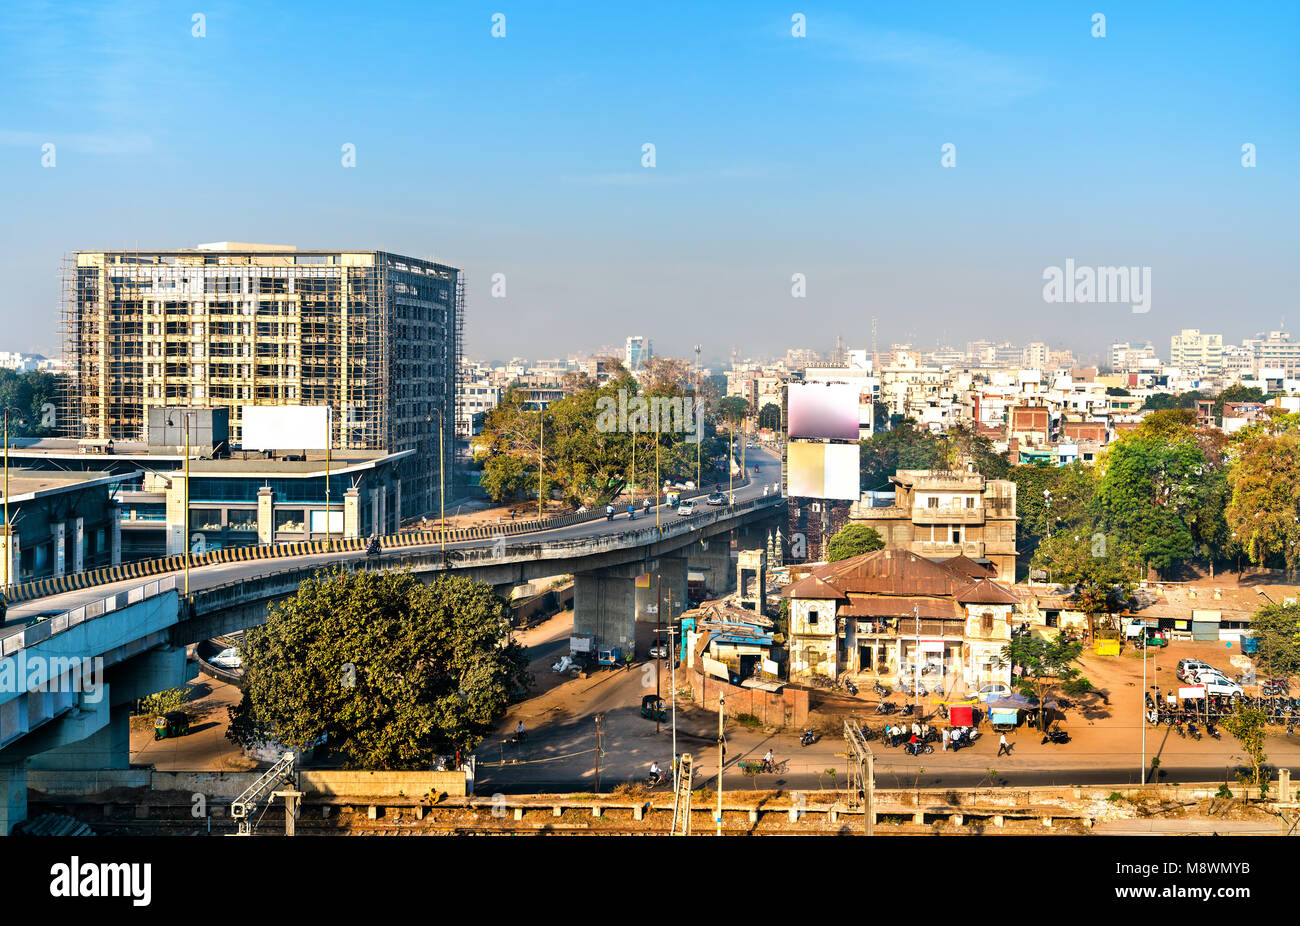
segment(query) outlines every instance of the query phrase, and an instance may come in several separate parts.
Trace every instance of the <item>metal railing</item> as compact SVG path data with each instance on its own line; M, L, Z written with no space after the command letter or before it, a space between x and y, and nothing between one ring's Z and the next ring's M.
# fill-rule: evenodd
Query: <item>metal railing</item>
M442 551L384 553L374 558L360 554L338 561L351 568L409 568L413 571L435 571L528 560L559 559L648 544L694 532L700 528L761 508L776 507L784 498L778 493L723 507L668 524L568 540L507 543L503 538L462 541L462 545ZM178 575L174 573L51 616L40 618L21 630L0 639L0 659L81 623L178 588ZM321 563L294 566L195 590L191 596L195 613L211 613L236 604L289 594L305 579L319 572Z
M101 617L114 611L176 589L178 582L176 575L169 575L54 615L37 617L26 627L0 639L0 658L8 656L26 647L42 641L87 621Z

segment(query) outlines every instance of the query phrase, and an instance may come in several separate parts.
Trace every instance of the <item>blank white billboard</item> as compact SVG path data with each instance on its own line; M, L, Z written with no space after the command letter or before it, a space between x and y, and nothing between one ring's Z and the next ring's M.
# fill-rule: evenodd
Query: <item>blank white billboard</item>
M859 444L825 444L825 455L823 498L838 499L857 500L860 496L860 485Z
M324 450L327 446L331 410L329 406L241 406L242 430L241 447L246 450Z

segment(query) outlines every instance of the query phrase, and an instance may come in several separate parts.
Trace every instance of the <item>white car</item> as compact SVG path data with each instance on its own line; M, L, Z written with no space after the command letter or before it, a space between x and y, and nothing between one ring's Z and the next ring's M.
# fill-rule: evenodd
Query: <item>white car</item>
M211 665L221 668L230 669L242 669L242 660L236 647L227 647L215 656L208 660Z
M982 702L987 702L991 700L998 700L1009 697L1012 693L1010 687L1001 683L994 683L982 686L979 690L977 697Z
M1202 673L1190 683L1204 685L1209 695L1242 697L1244 693L1242 686L1216 671Z
M677 514L680 516L690 516L696 513L696 502L689 500L681 503L677 509Z

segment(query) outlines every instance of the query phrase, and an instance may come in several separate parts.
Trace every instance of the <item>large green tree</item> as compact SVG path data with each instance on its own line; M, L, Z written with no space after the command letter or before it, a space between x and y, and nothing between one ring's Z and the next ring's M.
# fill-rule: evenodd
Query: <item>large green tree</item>
M1226 525L1254 565L1276 563L1292 571L1300 567L1300 432L1290 427L1273 434L1263 427L1251 427L1241 434L1235 465L1227 477L1230 494L1225 513Z
M1144 563L1158 570L1169 570L1205 551L1214 537L1224 534L1220 525L1214 524L1215 504L1221 503L1222 485L1214 460L1209 459L1195 434L1180 420L1162 418L1120 438L1108 450L1101 461L1095 507L1097 518L1133 545Z
M41 371L21 373L6 369L0 369L0 409L10 408L9 433L11 437L39 437L52 436L71 423L60 420L57 407L62 377Z
M1088 617L1090 633L1095 637L1098 616L1112 614L1125 608L1141 575L1141 562L1133 545L1115 534L1108 535L1096 525L1079 522L1067 529L1059 530L1043 541L1037 549L1033 562L1035 566L1046 570L1053 580L1072 586L1071 603Z
M1281 677L1300 673L1300 605L1280 603L1269 603L1258 609L1251 618L1250 627L1251 634L1259 644L1255 659L1269 675Z
M849 521L828 541L826 550L828 561L834 562L882 549L885 545L878 531L867 525Z
M428 768L434 756L474 749L504 714L509 701L529 683L523 649L509 638L506 605L489 587L462 577L441 576L428 585L406 572L350 572L340 569L304 581L294 596L272 608L264 625L247 631L241 651L247 681L242 702L231 710L230 738L244 744L269 736L287 744L306 744L324 736L349 767L387 770Z

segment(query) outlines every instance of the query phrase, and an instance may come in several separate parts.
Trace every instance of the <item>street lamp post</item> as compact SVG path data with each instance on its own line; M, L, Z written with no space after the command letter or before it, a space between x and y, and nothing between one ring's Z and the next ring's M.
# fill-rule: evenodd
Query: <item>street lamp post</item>
M190 418L194 413L190 411L181 411L184 433L184 510L183 525L185 550L184 559L184 594L188 599L190 586L191 544L190 533L190 498L189 473L190 453L189 422ZM174 420L169 416L166 423L169 427L174 426Z
M446 531L445 516L445 483L444 460L444 419L442 409L434 409L438 416L439 426L439 498L440 506L439 529L441 550L445 555L445 535ZM425 420L431 424L432 416L427 416Z

